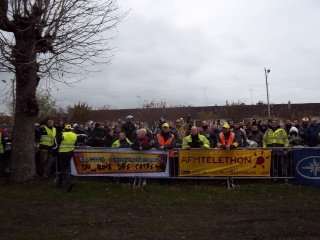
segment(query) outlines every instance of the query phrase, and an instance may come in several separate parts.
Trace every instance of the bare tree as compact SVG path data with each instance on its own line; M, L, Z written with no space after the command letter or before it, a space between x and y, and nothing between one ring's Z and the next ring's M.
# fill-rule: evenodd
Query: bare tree
M0 72L14 72L16 80L16 101L14 121L13 148L11 160L11 180L16 182L29 180L35 176L34 155L33 151L34 145L34 123L39 110L36 98L36 90L40 80L53 82L53 80L68 83L65 79L69 79L75 74L79 74L82 78L82 74L88 73L89 66L108 63L112 58L109 42L114 36L113 30L126 16L127 12L120 12L116 1L109 0L0 0Z

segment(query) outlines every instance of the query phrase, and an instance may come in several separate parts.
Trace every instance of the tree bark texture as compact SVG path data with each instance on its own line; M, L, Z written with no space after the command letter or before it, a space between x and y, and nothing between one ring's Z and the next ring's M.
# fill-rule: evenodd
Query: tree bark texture
M35 149L34 145L35 139L34 125L36 117L38 113L38 107L36 99L36 90L39 80L37 72L36 52L34 52L36 37L34 28L27 28L24 26L25 31L15 31L16 47L14 50L13 55L16 63L15 67L16 73L16 101L13 132L12 152L10 164L10 171L11 169L10 179L15 182L27 181L33 178L36 174L35 165ZM17 23L20 24L26 24L29 22L23 21Z

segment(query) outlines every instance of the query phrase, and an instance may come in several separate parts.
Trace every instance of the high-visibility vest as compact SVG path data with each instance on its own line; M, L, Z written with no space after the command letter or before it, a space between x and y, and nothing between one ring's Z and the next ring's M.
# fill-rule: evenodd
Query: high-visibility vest
M171 144L172 140L173 140L174 136L173 134L169 134L171 135L170 139L169 137L165 142L163 136L161 134L157 134L157 139L159 143L159 144L163 145L167 145ZM169 157L174 157L174 150L170 150L169 153Z
M54 144L54 140L56 136L56 128L53 127L52 130L46 126L43 127L46 129L47 135L41 135L40 141L40 145L51 146L55 145Z
M74 150L74 147L77 139L77 135L75 133L71 132L63 132L63 139L60 144L59 147L58 151L59 153L64 152L70 152Z
M229 137L226 143L225 135L222 131L219 135L219 136L221 140L222 145L229 145L229 146L233 144L233 140L235 135L233 132L230 132Z
M267 145L276 144L282 145L286 148L289 144L289 142L287 134L284 129L280 128L279 128L274 131L272 129L268 129L265 133L263 139L263 147L266 147Z
M4 152L4 146L2 144L2 134L0 131L0 154L3 154Z

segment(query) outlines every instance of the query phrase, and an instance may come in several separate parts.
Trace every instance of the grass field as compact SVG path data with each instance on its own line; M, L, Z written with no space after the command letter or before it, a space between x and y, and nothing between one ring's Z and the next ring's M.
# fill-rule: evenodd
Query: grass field
M156 180L148 180L146 186L133 189L129 183L114 183L108 178L77 178L75 187L72 191L67 193L65 188L58 189L53 186L53 179L35 181L19 184L0 183L0 230L0 239L320 239L320 188L314 187L306 187L263 180L236 180L237 188L233 190L228 190L225 182L221 180L203 181L191 181L179 180L169 183L160 183Z

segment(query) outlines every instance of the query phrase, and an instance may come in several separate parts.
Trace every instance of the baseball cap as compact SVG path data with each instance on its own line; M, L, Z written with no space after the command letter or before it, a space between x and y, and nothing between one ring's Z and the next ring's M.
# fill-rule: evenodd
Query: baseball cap
M165 123L161 126L164 127L168 127L169 129L169 124L167 123Z
M230 129L230 125L226 123L223 125L223 129L224 128Z

